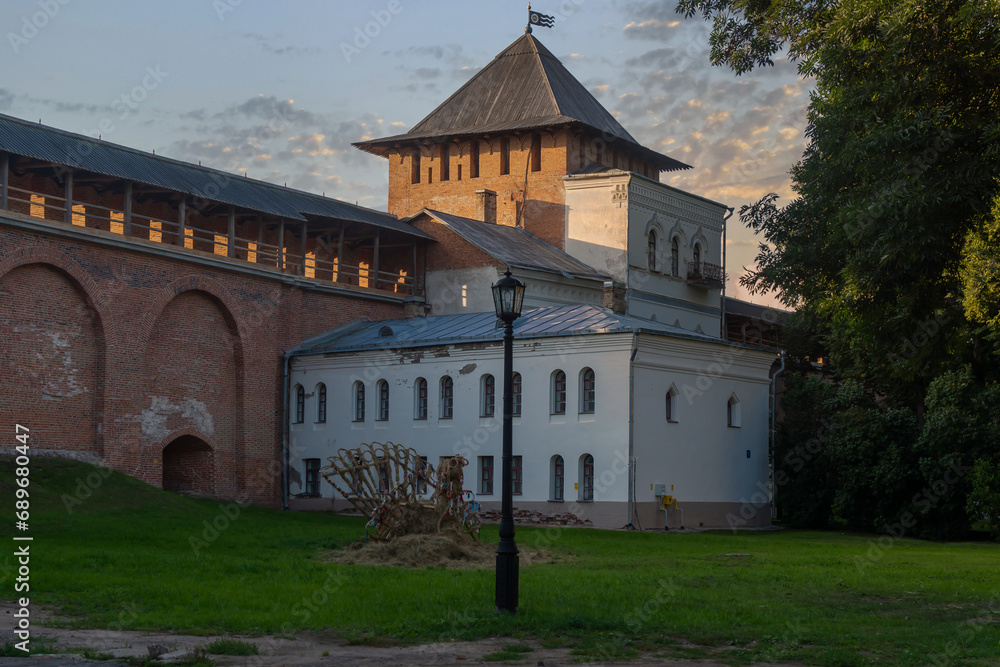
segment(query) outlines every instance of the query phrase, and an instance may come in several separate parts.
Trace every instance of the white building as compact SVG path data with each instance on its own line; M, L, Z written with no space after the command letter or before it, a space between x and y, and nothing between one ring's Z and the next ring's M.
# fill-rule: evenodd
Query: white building
M724 343L720 339L591 306L533 308L515 322L514 507L551 514L569 511L602 527L662 527L666 518L657 508L659 494L676 496L687 526L724 526L729 515L751 517L747 525L767 524L770 512L746 509L768 480L768 371L775 357L772 352ZM289 460L293 509L344 509L348 504L315 473L337 450L368 442L394 442L410 446L435 465L444 457L461 455L470 461L465 483L486 509L498 509L500 495L502 360L501 331L492 312L363 323L342 327L290 351ZM679 526L680 512L671 512L670 521Z

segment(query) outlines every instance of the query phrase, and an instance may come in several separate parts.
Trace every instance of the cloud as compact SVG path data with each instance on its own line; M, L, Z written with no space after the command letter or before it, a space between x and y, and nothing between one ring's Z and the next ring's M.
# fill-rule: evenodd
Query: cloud
M197 109L182 113L180 117L199 121L185 131L189 138L171 143L164 153L179 159L242 175L245 170L250 177L304 190L355 201L364 198L369 206L385 199L384 190L379 198L374 188L360 186L365 181L381 184L385 179L386 162L355 149L351 143L367 137L383 136L397 132L401 123L397 121L389 122L374 113L363 112L353 117L317 112L300 108L291 100L263 94L226 106L220 110Z
M254 42L265 52L277 55L308 56L318 55L322 50L317 47L302 47L295 44L275 45L270 37L257 33L242 33L242 37Z
M5 111L9 109L13 104L15 97L11 92L5 89L0 88L0 111Z
M663 41L668 41L678 34L676 30L680 25L680 21L676 20L663 20L654 18L638 22L634 21L627 24L623 29L626 37L634 39L639 39Z

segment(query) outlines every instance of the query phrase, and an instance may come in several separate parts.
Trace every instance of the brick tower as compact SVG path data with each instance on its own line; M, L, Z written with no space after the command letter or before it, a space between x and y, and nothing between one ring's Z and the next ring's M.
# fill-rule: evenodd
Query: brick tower
M566 212L563 176L604 168L617 168L658 180L659 172L690 168L685 164L640 145L546 47L527 31L448 99L405 134L355 143L356 147L389 160L388 212L403 217L426 208L508 226L523 226L525 230L561 249L566 247Z

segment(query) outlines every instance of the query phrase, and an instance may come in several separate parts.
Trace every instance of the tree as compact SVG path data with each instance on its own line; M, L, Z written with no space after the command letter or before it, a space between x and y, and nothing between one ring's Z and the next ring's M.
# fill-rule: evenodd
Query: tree
M799 63L801 73L817 77L806 130L810 145L791 173L796 200L780 208L773 194L740 211L743 221L763 236L756 268L741 280L753 293L776 289L784 303L823 318L829 326L826 342L839 369L903 404L920 402L932 378L956 359L982 362L982 344L964 316L960 270L966 239L988 212L1000 190L1000 1L988 0L681 0L677 8L689 17L699 13L715 21L711 40L713 63L728 65L738 73L766 64L784 47Z
M998 198L990 215L984 217L981 225L971 230L967 236L964 247L960 273L963 291L963 302L966 316L970 322L982 326L981 332L985 334L994 342L1000 342L1000 254L996 251L1000 246L1000 198Z

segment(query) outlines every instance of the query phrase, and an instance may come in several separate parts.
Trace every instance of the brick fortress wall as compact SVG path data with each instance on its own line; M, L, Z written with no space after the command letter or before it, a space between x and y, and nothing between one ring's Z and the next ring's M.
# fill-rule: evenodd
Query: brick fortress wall
M268 505L280 504L282 351L306 338L358 318L383 319L403 316L402 305L310 289L306 283L294 284L229 270L221 259L217 269L127 248L114 247L7 226L0 224L0 423L29 426L32 447L90 452L103 458L109 466L157 486L192 489L223 498L241 498Z

